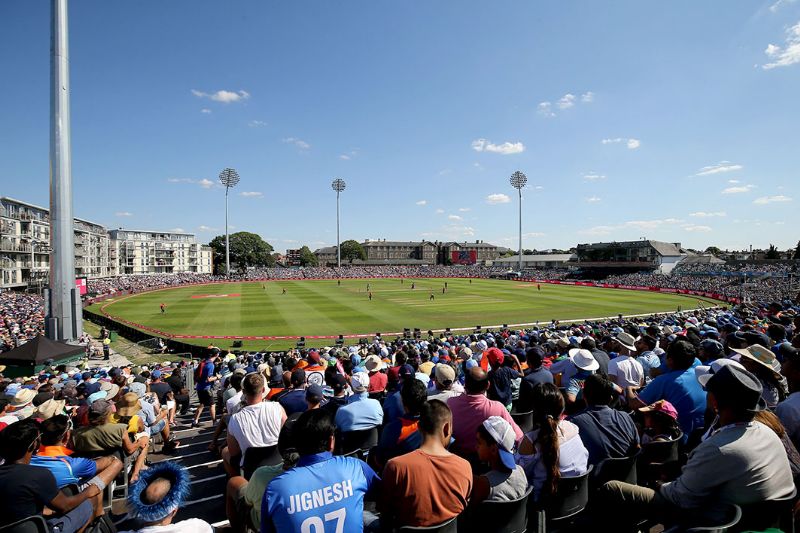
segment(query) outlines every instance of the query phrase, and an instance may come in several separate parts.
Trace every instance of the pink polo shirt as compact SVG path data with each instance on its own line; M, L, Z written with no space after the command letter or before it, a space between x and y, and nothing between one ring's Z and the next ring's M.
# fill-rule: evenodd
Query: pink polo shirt
M477 429L489 416L499 416L505 419L512 427L516 435L515 442L519 443L523 437L523 433L511 417L506 408L501 403L487 398L485 394L474 395L464 394L449 399L447 403L452 412L453 420L453 434L454 442L452 448L460 453L467 454L476 452L476 435Z

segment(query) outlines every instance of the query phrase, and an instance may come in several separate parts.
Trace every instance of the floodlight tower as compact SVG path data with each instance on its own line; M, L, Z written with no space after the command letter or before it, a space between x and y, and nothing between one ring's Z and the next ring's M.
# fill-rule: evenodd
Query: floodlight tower
M230 263L229 242L228 219L228 202L229 190L239 184L240 178L236 170L229 168L224 168L219 176L220 183L225 187L225 243L226 265L226 277L230 277Z
M336 191L336 209L337 219L336 223L337 231L337 267L340 268L341 266L340 239L340 228L339 221L340 217L339 202L340 193L345 190L346 186L345 181L339 178L333 180L331 185L333 190Z
M52 0L51 4L50 149L50 252L49 286L45 292L45 325L46 335L49 339L70 341L78 339L82 333L82 311L80 298L75 283L75 265L71 163L70 106L68 34L67 0Z
M519 267L518 271L522 273L522 200L521 191L527 183L527 177L522 171L515 171L510 178L510 184L518 190L519 196Z

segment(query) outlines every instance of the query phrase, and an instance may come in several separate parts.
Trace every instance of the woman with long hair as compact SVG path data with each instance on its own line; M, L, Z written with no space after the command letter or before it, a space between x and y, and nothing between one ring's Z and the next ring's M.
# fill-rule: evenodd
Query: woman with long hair
M516 463L524 468L529 483L533 488L532 496L536 500L554 493L559 479L562 475L575 476L584 474L587 470L588 452L580 438L578 427L571 422L562 419L565 407L564 396L554 384L542 383L534 386L531 398L534 416L534 429L525 435L516 453Z

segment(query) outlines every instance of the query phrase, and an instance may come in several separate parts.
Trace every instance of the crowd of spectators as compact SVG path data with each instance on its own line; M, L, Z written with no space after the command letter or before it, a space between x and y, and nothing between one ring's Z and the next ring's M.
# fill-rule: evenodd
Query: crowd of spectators
M144 532L211 531L210 526L196 519L171 524L180 503L185 471L176 465L145 468L151 438L160 435L164 454L179 446L170 436L177 412L188 412L190 399L185 380L192 374L199 407L193 425L205 426L199 412L208 407L216 433L209 451L220 454L229 477L225 502L232 531L304 531L310 523L342 519L344 530L380 531L399 526L430 526L481 511L480 502L514 501L527 495L533 505L544 505L559 487L559 479L591 473L598 523L619 525L621 519L656 518L668 523L690 512L716 519L726 504L746 505L789 497L800 469L800 306L775 303L765 306L656 315L634 321L621 319L573 325L552 324L540 328L403 339L350 346L310 348L283 353L225 352L211 346L202 362L115 368L49 367L33 376L0 381L0 497L8 505L0 526L47 510L47 521L64 533L104 519L104 490L129 464L129 511ZM683 470L663 471L634 485L602 477L603 461L634 456L653 442L678 442L684 451ZM249 450L272 452L262 466L248 466ZM376 439L355 443L354 437L374 430Z
M43 333L44 329L44 312L42 299L35 295L9 291L0 293L0 352L8 351L17 347Z

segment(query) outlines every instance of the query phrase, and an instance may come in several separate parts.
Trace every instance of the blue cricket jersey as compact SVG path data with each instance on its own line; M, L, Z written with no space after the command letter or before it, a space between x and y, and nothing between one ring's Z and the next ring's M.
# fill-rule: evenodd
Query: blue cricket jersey
M363 529L363 504L365 495L375 488L380 479L366 463L355 458L334 456L329 451L301 457L296 467L274 478L267 487L262 502L262 533L282 532L315 533L361 533Z

